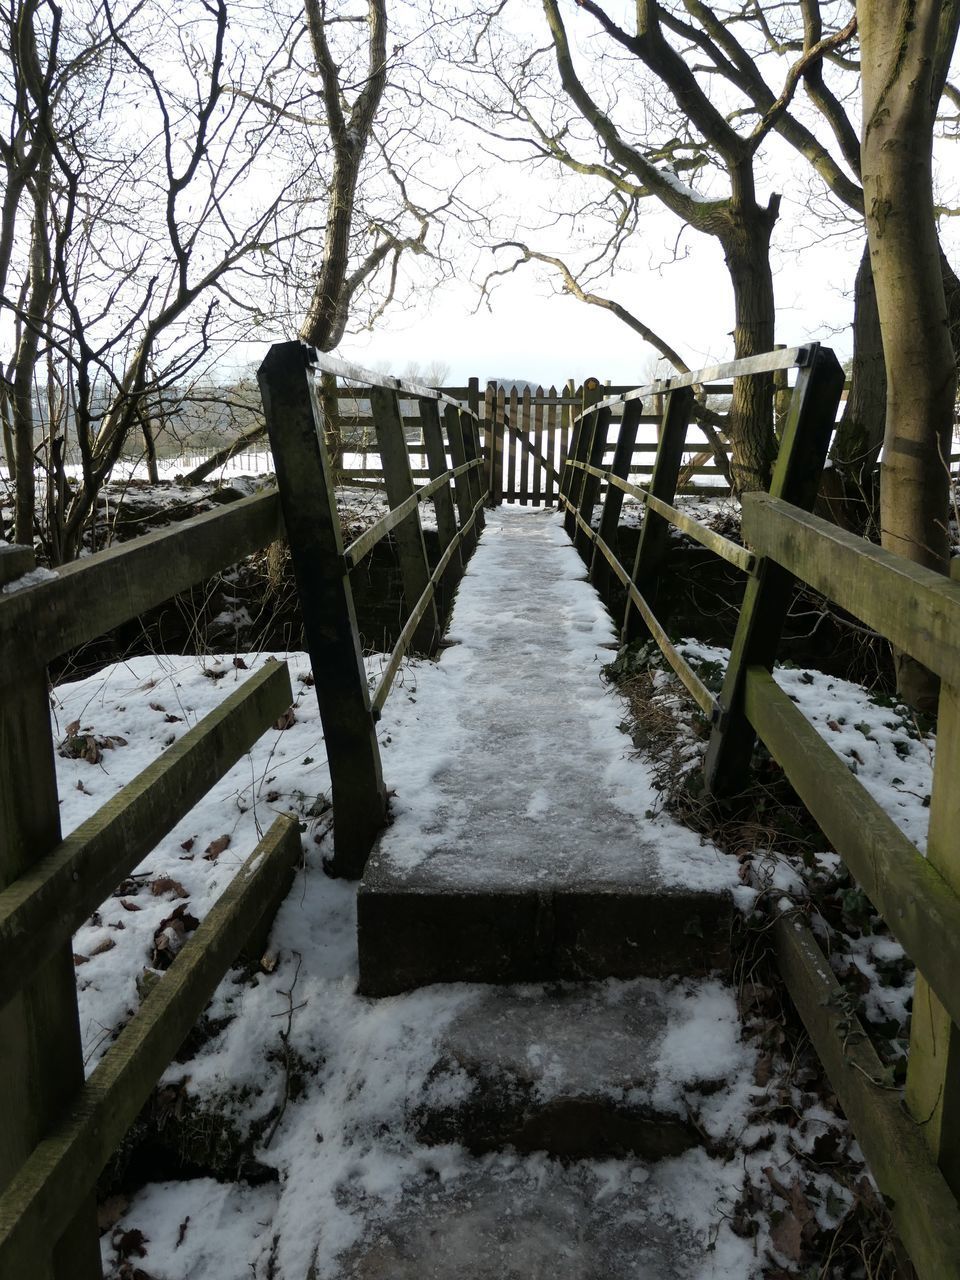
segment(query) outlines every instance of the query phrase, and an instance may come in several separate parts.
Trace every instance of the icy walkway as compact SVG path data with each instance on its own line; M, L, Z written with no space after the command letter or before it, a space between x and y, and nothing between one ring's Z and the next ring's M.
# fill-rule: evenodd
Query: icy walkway
M600 677L617 646L612 624L555 512L511 507L491 511L482 539L459 589L446 650L439 663L421 666L416 694L416 731L404 734L405 756L396 761L385 742L384 775L395 794L394 821L369 862L358 903L362 989L379 994L437 980L475 979L501 981L679 972L722 961L731 882L730 862L711 847L692 846L689 831L654 813L656 798L643 768L630 757L631 742L619 731L623 705Z

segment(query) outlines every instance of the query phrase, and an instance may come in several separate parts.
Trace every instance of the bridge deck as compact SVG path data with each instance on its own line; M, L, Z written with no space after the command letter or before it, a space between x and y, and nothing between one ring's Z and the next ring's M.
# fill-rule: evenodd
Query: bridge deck
M619 729L623 703L599 678L617 643L613 627L554 511L501 507L490 514L483 537L460 587L449 636L452 643L438 663L421 666L408 710L417 723L418 751L396 760L384 741L384 771L394 795L395 819L371 857L358 899L362 990L380 995L437 980L506 981L687 972L710 967L724 958L731 862L663 815L653 816L657 801L642 765L630 758L631 742Z

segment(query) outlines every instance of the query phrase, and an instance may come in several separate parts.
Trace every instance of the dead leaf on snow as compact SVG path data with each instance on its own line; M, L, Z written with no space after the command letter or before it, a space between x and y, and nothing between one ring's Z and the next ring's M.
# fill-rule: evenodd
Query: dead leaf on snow
M188 898L189 894L182 884L171 877L161 876L150 882L149 888L153 896L161 896L166 893L170 893L179 898Z
M114 1226L126 1212L129 1206L129 1198L121 1193L109 1197L98 1206L98 1226L101 1234Z
M295 708L292 704L276 721L273 726L275 730L282 731L286 730L292 727L296 722Z
M224 834L213 840L207 847L203 856L205 860L216 861L220 854L228 848L232 839L229 834Z
M114 948L116 944L114 938L106 937L94 948L90 951L90 957L101 955Z

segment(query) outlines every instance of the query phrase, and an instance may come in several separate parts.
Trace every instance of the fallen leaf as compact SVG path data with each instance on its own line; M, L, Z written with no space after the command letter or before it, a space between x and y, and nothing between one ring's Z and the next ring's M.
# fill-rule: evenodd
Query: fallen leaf
M295 707L291 705L277 720L274 724L274 729L280 731L286 730L292 727L296 722Z
M115 1231L112 1242L120 1260L125 1260L133 1256L146 1257L146 1250L145 1246L148 1241L143 1232L138 1229L132 1229L125 1232Z
M75 720L66 726L66 735L68 738L77 736L80 728L80 720Z
M205 860L215 861L224 850L229 847L231 839L230 835L224 834L212 841L207 847L203 856Z
M163 705L158 702L149 702L149 708L157 712L163 713L167 710Z
M91 950L90 957L101 955L114 948L116 944L114 939L107 937L100 942L96 947Z
M244 670L248 669L246 662L239 656L235 656L233 659L233 666L237 669Z
M120 900L120 905L126 910L132 912L138 912L142 909L138 905L126 899L122 898Z
M839 732L841 727L837 721L830 719L829 718L826 722L828 728L835 732Z
M155 896L160 896L168 892L179 898L189 898L189 893L180 882L168 877L159 877L152 881L149 886L151 893Z
M78 953L73 953L73 962L76 968L88 962L89 957Z
M190 852L194 845L196 837L194 835L183 842L180 847L186 852Z

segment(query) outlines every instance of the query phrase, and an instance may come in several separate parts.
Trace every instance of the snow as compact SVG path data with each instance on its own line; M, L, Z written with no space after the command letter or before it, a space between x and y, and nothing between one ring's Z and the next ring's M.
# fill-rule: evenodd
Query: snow
M43 567L38 567L31 570L3 586L1 593L5 595L27 589L45 582L53 580L57 577L55 573Z
M489 513L485 534L470 564L454 612L441 662L419 670L415 697L401 705L399 728L418 735L418 751L401 753L385 742L384 773L394 793L393 821L377 860L400 879L429 876L432 883L547 887L577 882L649 884L707 891L730 889L737 883L737 863L657 810L657 791L635 758L630 740L620 729L626 704L600 677L617 647L617 634L555 512L507 505ZM557 834L545 843L544 827Z
M733 992L719 979L597 983L576 988L603 1013L647 994L669 1013L653 1041L644 1098L669 1111L693 1111L717 1153L697 1149L650 1164L635 1158L559 1162L541 1154L474 1156L458 1145L426 1146L411 1119L417 1107L455 1105L473 1086L464 1070L436 1071L452 1029L490 1000L523 1000L545 1012L558 997L556 984L503 990L453 983L376 1001L357 996L356 886L326 878L320 867L329 836L329 777L306 656L288 653L295 700L295 723L267 734L145 860L74 939L87 1069L92 1070L139 1001L137 981L150 966L154 935L177 904L202 918L277 813L292 812L304 823L305 867L277 916L269 948L277 967L249 979L234 971L220 984L207 1013L217 1029L186 1063L172 1063L162 1078L202 1110L229 1117L242 1134L261 1126L255 1157L277 1171L277 1181L257 1188L199 1180L150 1184L134 1196L102 1247L111 1277L119 1261L114 1244L126 1230L144 1231L142 1269L159 1280L306 1280L333 1280L379 1240L389 1268L391 1241L435 1229L441 1250L473 1221L497 1244L475 1264L477 1280L511 1249L572 1278L616 1246L631 1268L604 1276L643 1275L643 1241L687 1248L683 1280L747 1280L760 1275L768 1237L738 1238L727 1223L747 1176L760 1183L764 1165L790 1170L791 1148L809 1129L772 1126L769 1146L748 1157L731 1150L766 1095L752 1082L756 1050L742 1040ZM501 741L466 743L478 792L504 801L503 812L515 827L553 811L564 795L598 796L635 842L641 829L655 852L657 875L677 881L729 885L736 865L661 812L652 774L618 728L623 704L598 678L614 633L554 515L511 509L493 514L457 600L449 647L438 662L405 662L378 727L387 786L396 791L394 832L411 867L438 836L427 820L456 821L460 798L446 786L449 763L463 747L464 721L482 716L481 658L503 683L498 697L535 731L520 743L530 784L525 797L508 793ZM70 725L104 743L99 762L58 755L63 830L69 832L262 665L268 654L213 659L150 654L55 690L54 723L58 743ZM523 1050L548 1100L563 1081L549 1019L529 1027ZM515 653L495 652L511 593L530 624ZM510 565L527 554L540 568L520 597L511 585ZM567 1258L561 1227L577 1223L578 1243ZM596 1052L606 1052L601 1020L587 1026ZM547 686L563 691L561 707L536 702ZM676 1276L650 1254L649 1276ZM203 855L226 834L230 842L216 858ZM162 877L178 882L179 890L150 891ZM368 677L374 682L384 658L368 658ZM562 632L569 657L548 647ZM574 1057L579 1019L568 1023ZM390 1276L416 1275L398 1261Z

